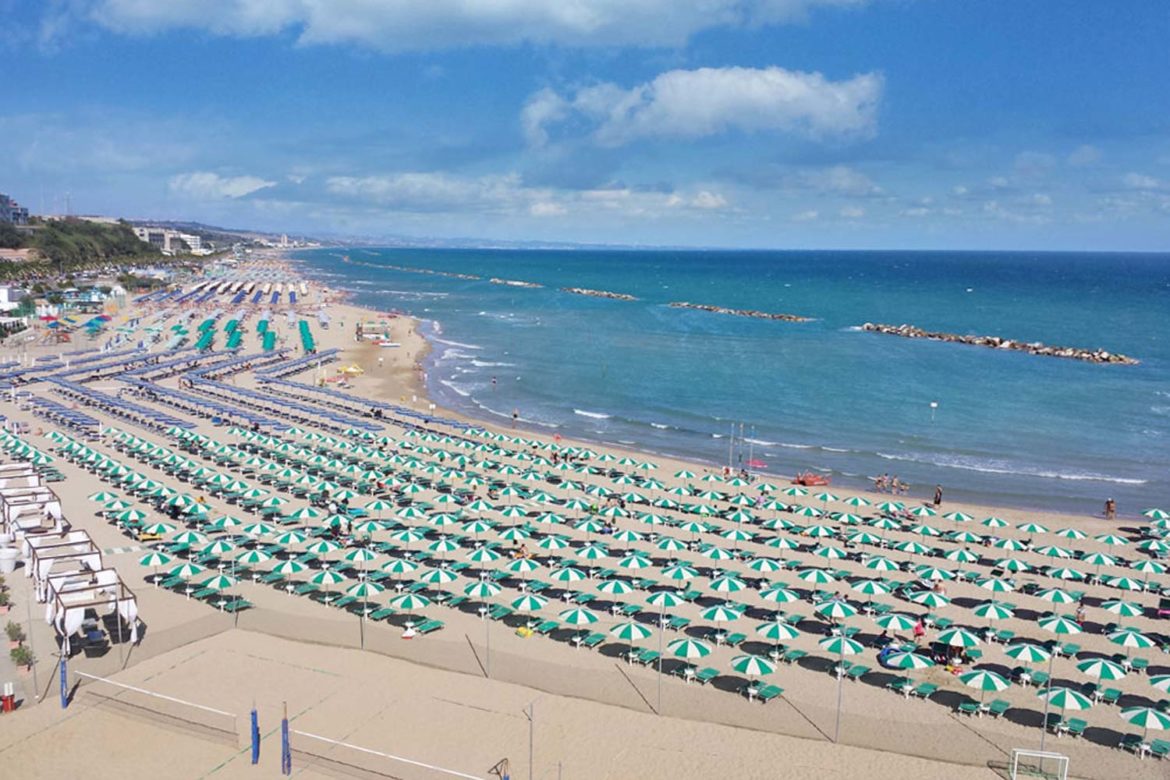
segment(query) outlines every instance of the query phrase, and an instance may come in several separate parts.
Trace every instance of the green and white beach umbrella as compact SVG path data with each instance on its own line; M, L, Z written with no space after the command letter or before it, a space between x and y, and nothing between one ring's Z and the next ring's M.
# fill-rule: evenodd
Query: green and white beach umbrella
M332 540L326 539L320 539L309 544L306 548L307 551L315 555L327 555L340 549L340 545Z
M222 574L218 574L197 585L201 588L222 591L236 584L236 580L229 576Z
M875 618L875 623L882 628L889 631L907 631L912 630L917 623L916 619L901 613L889 613Z
M151 551L138 560L140 566L155 568L166 565L172 562L173 558L165 553L157 551Z
M672 591L665 590L655 592L647 598L647 603L662 610L673 608L685 603L684 600Z
M380 568L385 571L394 575L399 575L413 572L419 568L419 564L408 559L402 558L395 558L383 564Z
M389 600L389 605L395 609L409 612L426 607L431 601L427 598L419 594L411 593L404 593Z
M275 573L283 576L287 576L303 572L307 568L304 564L294 559L289 559L280 562L271 570Z
M329 568L325 568L317 572L310 578L310 582L317 585L329 587L345 581L345 577Z
M464 594L470 598L482 600L492 598L502 592L502 587L491 581L482 580L469 583L464 589Z
M1109 612L1126 618L1139 617L1144 614L1144 609L1140 603L1122 600L1110 600L1102 602L1100 606Z
M710 591L721 593L732 593L742 591L747 587L744 581L732 576L722 576L711 580L709 587Z
M625 580L617 579L611 579L600 583L597 587L597 591L613 596L619 596L627 594L634 591L633 586Z
M263 550L255 549L245 551L236 557L237 562L244 565L253 565L266 562L271 560L272 556Z
M867 559L863 565L865 568L880 572L887 572L899 570L899 565L888 558L881 556L874 556Z
M938 636L938 641L946 645L954 647L972 648L977 646L981 640L973 633L963 628L952 628L941 632Z
M813 611L822 616L836 620L846 619L857 615L857 609L845 601L834 599L816 605Z
M148 517L147 513L136 509L128 509L117 512L113 515L113 519L120 522L140 522Z
M795 639L800 636L800 631L789 624L779 620L760 624L755 629L756 634L772 641L777 644Z
M1000 675L992 671L980 669L959 675L960 681L968 687L981 691L980 700L981 704L987 692L1001 692L1010 687L1010 682Z
M928 657L915 652L908 652L898 652L890 654L886 659L887 666L894 668L910 671L929 668L935 665L934 661Z
M1059 588L1049 588L1038 591L1034 594L1036 597L1048 602L1056 604L1067 604L1074 603L1078 600L1066 591Z
M775 664L770 660L761 656L749 654L733 657L731 664L732 669L751 678L757 677L774 673L776 669Z
M741 617L741 612L731 608L721 605L716 605L703 610L700 614L701 619L712 622L717 623L729 622L737 620Z
M581 570L577 568L569 566L570 567L563 567L553 570L549 575L552 580L564 583L568 583L580 581L586 578L586 574Z
M362 580L346 590L346 594L362 600L366 600L385 591L385 586L369 580Z
M1067 687L1051 687L1038 692L1037 696L1048 700L1051 705L1061 708L1062 716L1065 711L1080 711L1089 709L1092 705L1092 701L1084 695Z
M684 659L695 659L705 657L711 654L712 648L707 644L698 640L684 638L671 641L667 646L668 651L672 656Z
M865 648L863 645L856 641L843 636L831 636L820 639L817 644L823 649L835 655L841 656L848 655L855 655L864 652Z
M836 577L823 569L813 568L801 570L797 575L798 578L807 583L820 585L829 584L836 582Z
M1008 646L1004 651L1007 656L1026 664L1039 663L1050 660L1051 655L1050 651L1038 645L1030 643L1022 643Z
M610 634L632 645L651 636L653 632L650 628L640 623L633 621L628 621L617 624L610 629Z
M185 562L168 571L168 576L177 576L184 580L188 580L206 570L204 566L190 562Z
M652 560L647 556L639 553L635 553L622 558L617 561L619 567L634 570L648 568L652 565Z
M1163 692L1170 693L1170 674L1153 676L1149 680L1150 684L1156 689Z
M512 608L518 611L528 613L534 612L544 608L548 604L547 599L533 594L523 594L511 602Z
M592 624L598 622L599 618L597 614L589 609L577 607L562 611L559 614L560 619L567 624L577 626Z
M782 563L772 558L764 557L757 557L750 560L747 566L754 571L767 574L782 570L784 566Z
M767 601L775 603L792 603L800 600L800 596L795 592L782 585L772 585L759 592L760 597Z
M457 579L457 575L445 568L438 567L429 569L420 575L419 579L424 582L434 585L442 585L451 583Z
M974 608L973 612L978 617L992 621L1009 619L1014 616L1014 612L1008 607L995 601L989 601L980 604Z
M133 504L127 501L115 498L103 504L103 511L111 512L115 512L131 508Z
M1143 511L1142 515L1150 519L1158 521L1159 520L1165 520L1170 519L1170 512L1167 512L1159 508L1150 508Z
M1043 629L1052 633L1060 635L1069 635L1082 633L1082 629L1079 624L1072 620L1056 615L1050 615L1042 618L1038 621L1038 625Z
M979 586L985 590L995 593L1004 593L1014 591L1014 586L1010 581L1000 578L989 578L980 581Z
M219 556L230 552L236 549L236 545L224 539L218 539L209 543L202 548L200 552L210 555Z
M1125 669L1119 664L1104 658L1095 658L1077 663L1077 669L1088 676L1104 681L1113 681L1123 679L1126 675Z
M118 498L117 494L107 491L101 491L88 495L87 499L93 502L104 503L116 500Z
M1129 723L1143 728L1142 742L1144 743L1150 729L1159 730L1170 729L1170 714L1151 707L1129 707L1121 710L1120 717Z
M891 588L884 583L876 580L862 579L854 583L850 588L855 592L870 596L885 595L891 593Z
M345 560L356 563L364 564L377 559L377 554L365 547L357 547L348 551L344 556Z
M1133 649L1147 649L1155 646L1154 640L1142 633L1130 628L1124 628L1108 635L1109 640L1113 643L1125 648L1128 652Z
M661 571L662 575L671 580L678 581L688 581L698 576L698 570L693 567L683 564L675 564L663 568Z
M142 529L144 533L160 535L171 533L175 530L175 526L172 524L164 522L157 522L147 525Z
M915 603L925 606L932 609L946 607L951 603L949 598L933 591L919 591L911 595L910 600Z

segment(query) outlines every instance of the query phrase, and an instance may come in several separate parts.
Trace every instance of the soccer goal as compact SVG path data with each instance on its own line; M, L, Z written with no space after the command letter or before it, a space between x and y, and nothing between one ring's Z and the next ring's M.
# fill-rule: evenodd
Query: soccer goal
M1010 769L1011 780L1029 778L1042 778L1046 780L1067 780L1068 776L1069 760L1066 755L1049 752L1021 749L1013 749Z

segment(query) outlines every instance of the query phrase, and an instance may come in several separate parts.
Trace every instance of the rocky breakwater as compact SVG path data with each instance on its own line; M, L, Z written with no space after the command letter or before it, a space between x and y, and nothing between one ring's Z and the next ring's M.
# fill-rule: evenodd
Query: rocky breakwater
M609 291L584 288L570 287L561 287L561 291L573 294L624 301L634 301L638 300L635 296Z
M1100 364L1137 365L1140 361L1131 357L1098 349L1094 350L1069 347L1049 346L1039 342L1025 342L993 336L977 336L928 331L908 324L894 325L867 322L862 327L863 331L899 336L906 338L923 339L979 346L996 349L1019 351L1034 355L1078 360Z
M791 322L809 322L812 318L784 313L773 313L751 310L735 309L711 305L686 302L671 302L669 306L675 308L691 309L743 317Z

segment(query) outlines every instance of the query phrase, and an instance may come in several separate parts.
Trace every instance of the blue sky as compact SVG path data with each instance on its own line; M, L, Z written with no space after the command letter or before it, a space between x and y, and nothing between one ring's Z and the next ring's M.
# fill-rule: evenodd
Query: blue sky
M0 50L7 79L0 106L0 187L38 212L63 212L67 192L74 212L180 219L290 232L670 245L797 248L1170 249L1170 17L1165 1L948 0L426 0L0 0Z

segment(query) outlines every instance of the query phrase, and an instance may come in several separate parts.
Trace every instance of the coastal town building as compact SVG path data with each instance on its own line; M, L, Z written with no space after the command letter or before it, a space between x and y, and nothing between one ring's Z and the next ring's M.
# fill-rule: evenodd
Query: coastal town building
M0 311L7 312L11 311L19 307L21 303L27 295L27 291L19 287L5 285L7 286L0 286Z
M0 223L15 225L28 225L29 213L28 208L20 206L17 202L7 195L0 193Z
M206 254L210 251L203 248L201 236L185 233L172 229L156 227L135 227L134 231L139 240L157 247L165 254L178 254L182 253L199 254Z

